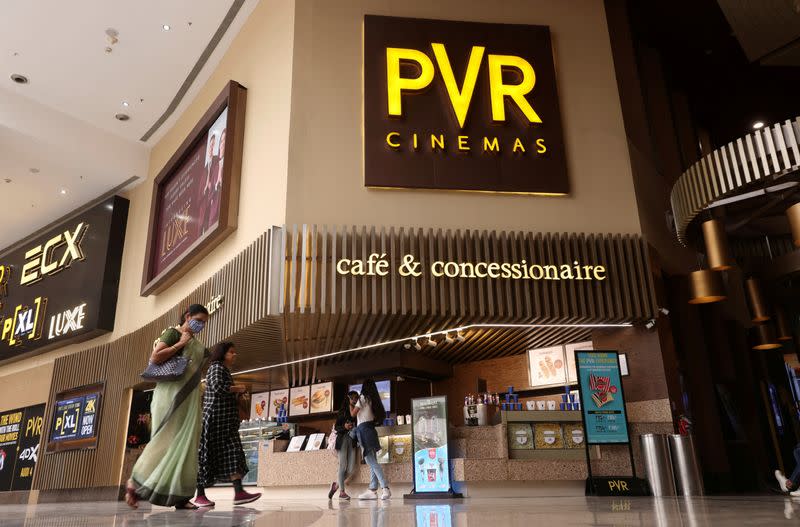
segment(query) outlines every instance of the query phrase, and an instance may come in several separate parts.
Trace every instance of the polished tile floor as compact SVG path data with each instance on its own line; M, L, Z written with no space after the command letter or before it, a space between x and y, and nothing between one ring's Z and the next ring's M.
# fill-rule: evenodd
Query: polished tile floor
M85 527L116 526L139 527L149 526L258 527L327 526L380 527L389 526L440 527L463 526L497 527L504 526L579 526L590 525L613 526L708 526L749 525L757 526L800 525L800 500L786 499L780 496L737 496L687 499L654 499L646 498L624 499L578 497L513 499L478 498L449 503L412 503L397 499L385 502L330 503L324 500L291 502L262 500L245 507L234 507L230 501L219 500L216 509L196 511L177 511L147 506L133 512L120 502L77 503L7 506L0 506L0 526Z

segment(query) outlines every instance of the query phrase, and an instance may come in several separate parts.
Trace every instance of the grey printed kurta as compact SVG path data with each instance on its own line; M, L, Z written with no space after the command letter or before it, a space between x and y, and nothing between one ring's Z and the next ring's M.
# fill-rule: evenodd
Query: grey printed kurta
M218 481L229 481L232 474L243 476L248 472L247 465L239 434L239 419L236 398L236 394L229 391L233 381L230 371L220 362L213 362L209 368L206 378L206 389L204 397L202 426L199 450L199 461L198 484L208 488Z

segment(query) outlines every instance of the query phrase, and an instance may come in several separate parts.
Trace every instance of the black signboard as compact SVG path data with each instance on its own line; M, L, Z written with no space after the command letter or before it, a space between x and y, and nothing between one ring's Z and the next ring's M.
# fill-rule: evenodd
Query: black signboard
M570 192L550 30L547 26L481 23L374 16L364 18L364 166L366 187L464 190L551 195L564 195Z
M30 490L35 467L38 458L45 404L40 404L35 406L0 412L0 491L17 490Z
M53 414L49 433L48 452L80 448L90 448L96 446L96 438L99 424L100 410L104 385L97 384L74 389L58 394L53 404Z
M85 211L76 214L45 233L0 254L0 361L36 351L41 352L54 347L91 338L112 330L114 326L119 277L129 201L123 198L113 197Z

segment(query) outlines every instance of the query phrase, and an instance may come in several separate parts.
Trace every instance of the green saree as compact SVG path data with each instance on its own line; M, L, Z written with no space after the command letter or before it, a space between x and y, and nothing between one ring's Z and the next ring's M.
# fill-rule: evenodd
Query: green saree
M198 447L201 424L202 410L200 388L201 372L207 348L194 338L187 343L182 352L190 361L182 378L175 381L165 381L157 383L151 403L151 416L152 436L133 468L131 476L138 497L158 506L173 506L181 504L193 497L197 483L198 461ZM166 329L159 340L170 346L178 342L181 334L175 329Z

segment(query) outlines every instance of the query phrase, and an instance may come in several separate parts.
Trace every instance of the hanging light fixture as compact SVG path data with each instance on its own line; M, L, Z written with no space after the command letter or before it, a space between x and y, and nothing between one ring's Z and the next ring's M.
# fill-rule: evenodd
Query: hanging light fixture
M769 310L762 294L759 281L755 278L752 277L747 279L745 283L746 293L748 299L751 315L751 320L756 323L763 322L770 320Z
M777 342L774 331L771 324L765 323L758 324L754 327L756 335L756 342L753 347L754 350L765 351L781 348L781 344Z
M717 219L711 219L706 221L702 224L702 228L706 251L708 265L711 270L720 271L732 268L734 261L730 254L726 235L723 223Z
M796 247L800 247L800 201L790 207L786 210L786 214L790 224L794 244Z
M714 271L705 269L690 272L689 277L690 297L689 304L700 304L711 303L721 301L727 298L720 274Z
M782 307L778 306L774 309L777 329L777 339L780 341L789 341L793 340L792 331L785 311Z

